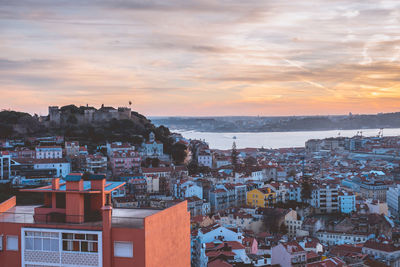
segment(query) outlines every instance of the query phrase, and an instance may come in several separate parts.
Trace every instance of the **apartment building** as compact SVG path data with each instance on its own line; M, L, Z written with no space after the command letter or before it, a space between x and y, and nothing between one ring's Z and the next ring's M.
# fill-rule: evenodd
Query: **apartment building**
M307 253L295 240L290 242L281 242L276 246L271 248L271 261L272 265L277 264L283 267L292 267L294 266L305 267L307 262Z
M316 208L317 208L320 213L331 213L338 212L339 210L338 186L336 185L331 185L323 184L316 188L312 191L312 196L311 205Z
M384 202L386 202L386 193L390 186L390 184L385 181L378 181L373 179L369 181L363 181L360 186L360 192L362 197L365 198L369 198L374 200L378 200Z
M75 156L79 155L80 149L79 142L77 141L71 141L69 142L65 142L65 152L67 156Z
M86 158L86 168L85 166L86 171L93 173L106 173L107 171L107 157L102 156L102 155L97 154L95 155L87 155Z
M272 207L276 202L276 194L271 188L267 187L263 188L258 188L247 192L247 205L253 207Z
M388 189L387 194L387 198L386 196L388 208L392 216L399 218L400 210L400 185L395 186L397 187L392 187Z
M35 150L36 154L36 159L53 159L62 158L62 150L61 146L39 146L38 148L37 146Z
M119 175L125 173L132 173L135 168L139 168L141 164L141 158L138 152L137 152L133 150L118 150L113 152L111 157L110 160L111 168L114 175Z
M104 175L91 175L88 181L83 181L81 173L72 173L65 178L66 182L60 184L60 179L54 179L51 185L34 189L24 189L23 191L40 193L44 195L44 204L40 206L17 206L15 197L0 204L0 258L0 262L14 267L51 266L73 266L87 267L91 266L109 267L116 266L120 267L129 266L190 266L190 218L185 201L164 210L148 209L124 209L112 208L110 204L111 193L124 185L124 182L111 182L106 180Z

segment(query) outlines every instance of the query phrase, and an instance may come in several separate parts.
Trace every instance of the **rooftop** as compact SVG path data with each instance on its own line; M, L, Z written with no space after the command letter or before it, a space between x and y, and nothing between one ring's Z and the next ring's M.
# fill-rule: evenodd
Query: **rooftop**
M114 208L112 211L112 227L140 228L144 228L144 219L147 217L157 213L162 210L156 209L134 209ZM16 206L10 209L6 212L0 213L0 222L16 223L37 224L45 224L42 222L36 222L34 218L34 209L42 206L30 205L28 206ZM91 221L89 222L79 223L80 226L102 227L102 221ZM49 225L58 225L62 224L77 225L73 223L58 222L52 221L47 223Z
M58 191L56 192L62 191L66 191L66 183L61 183L59 189L55 190L50 186L52 185L43 187L31 189L22 190L20 191L39 192L47 192ZM124 185L126 183L124 182L116 182L106 181L104 189L106 193L107 192L112 191ZM96 192L95 190L91 190L91 181L83 181L83 191L79 192L86 193L91 193Z

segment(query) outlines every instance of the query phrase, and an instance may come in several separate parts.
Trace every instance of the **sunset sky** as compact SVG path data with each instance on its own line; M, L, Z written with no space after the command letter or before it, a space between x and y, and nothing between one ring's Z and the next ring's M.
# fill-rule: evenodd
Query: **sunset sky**
M131 108L145 115L196 115L292 115L370 113L400 111L400 0L323 0L281 0L277 1L255 0L162 0L158 1L82 0L8 0L0 0L0 109L12 109L47 115L47 105L64 105L69 104L99 106L103 103L108 106L127 106L130 99L133 103Z

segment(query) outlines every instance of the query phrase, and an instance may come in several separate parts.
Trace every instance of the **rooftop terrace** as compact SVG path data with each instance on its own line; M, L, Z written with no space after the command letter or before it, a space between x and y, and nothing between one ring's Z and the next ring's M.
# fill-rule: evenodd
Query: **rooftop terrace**
M112 210L112 227L119 228L144 228L144 219L160 211L161 210L155 209L130 209L116 208ZM31 205L29 206L16 206L10 209L6 212L0 213L0 222L16 223L37 224L44 224L43 222L39 222L35 221L34 210L42 206L35 206ZM92 221L86 221L82 223L65 223L65 215L59 214L54 216L59 216L59 220L52 219L45 223L49 225L75 225L93 227L102 227L102 220Z

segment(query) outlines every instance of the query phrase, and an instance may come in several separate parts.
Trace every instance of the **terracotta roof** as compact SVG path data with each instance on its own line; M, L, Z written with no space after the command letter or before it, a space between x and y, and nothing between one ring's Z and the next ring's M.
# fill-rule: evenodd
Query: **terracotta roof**
M386 242L377 242L373 240L368 240L368 241L364 243L364 248L366 248L378 250L387 252L391 252L400 251L400 247L395 247L392 243Z
M299 242L293 241L289 241L291 242L282 243L282 244L290 254L291 253L306 251L297 243Z
M220 259L217 259L213 261L209 263L208 263L207 267L232 267L232 265L228 263L227 262Z
M312 263L308 263L307 266L308 267L340 267L345 266L345 262L344 262L340 259L336 257L332 258L329 258L322 261Z

